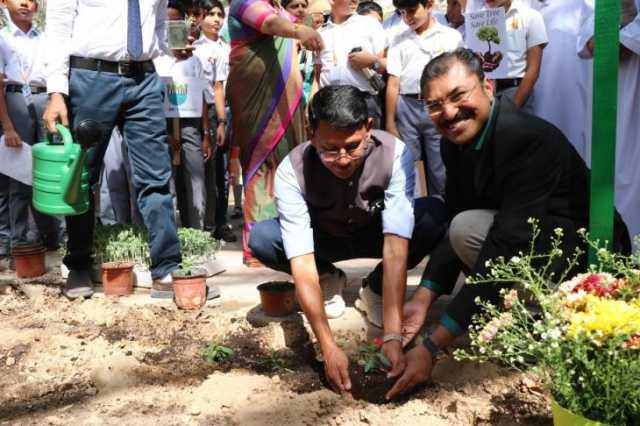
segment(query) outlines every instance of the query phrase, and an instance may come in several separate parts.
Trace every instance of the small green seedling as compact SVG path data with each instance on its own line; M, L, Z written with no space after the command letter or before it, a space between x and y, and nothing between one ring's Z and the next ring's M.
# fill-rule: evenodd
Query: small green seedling
M261 367L271 371L286 370L287 368L287 362L277 351L273 350L266 355L258 360L256 364Z
M206 346L203 351L202 355L205 360L209 362L216 363L222 362L226 360L233 355L234 351L232 349L214 342L209 342Z
M358 352L360 356L360 360L363 362L363 366L365 374L367 374L377 370L382 370L390 367L391 363L381 351L379 346L375 344L369 344L359 348Z

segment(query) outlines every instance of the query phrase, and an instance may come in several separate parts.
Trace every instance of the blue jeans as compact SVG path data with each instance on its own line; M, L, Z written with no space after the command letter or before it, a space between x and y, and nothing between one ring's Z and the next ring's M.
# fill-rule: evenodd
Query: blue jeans
M412 269L432 250L445 234L447 222L447 213L445 205L440 199L432 197L426 197L415 200L414 212L415 224L410 243L407 264L407 269ZM358 258L382 258L384 239L382 232L357 239L336 238L329 235L314 232L314 255L318 273L330 272L334 269L333 262ZM258 223L252 228L249 245L254 256L266 266L282 272L291 273L290 264L285 254L280 226L278 219L270 219ZM377 294L382 295L382 262L380 262L367 278L367 285Z
M69 97L73 127L86 118L98 121L104 128L103 140L88 155L91 188L97 182L103 155L115 125L119 127L126 145L131 169L132 181L141 214L150 238L151 274L154 279L162 277L176 269L181 260L180 250L170 189L171 165L166 139L166 129L160 80L155 72L123 77L114 73L71 68L70 72ZM91 267L94 220L93 204L86 214L66 217L69 238L64 263L70 269L86 269Z

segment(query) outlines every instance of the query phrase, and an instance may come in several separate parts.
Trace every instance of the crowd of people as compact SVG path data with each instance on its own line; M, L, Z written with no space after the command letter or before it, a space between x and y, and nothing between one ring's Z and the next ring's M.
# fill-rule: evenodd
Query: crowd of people
M503 283L456 287L459 274L487 274L491 258L510 258L527 249L531 239L530 217L537 218L541 232L538 250L548 250L548 237L562 228L563 250L568 255L583 244L575 231L588 227L590 142L591 100L594 10L589 0L448 0L444 11L437 11L433 0L393 0L394 11L387 17L376 1L325 0L232 0L227 7L218 0L100 0L48 1L44 34L33 26L36 0L5 0L8 23L0 32L0 119L7 148L36 143L59 122L71 128L88 117L103 126L103 140L91 151L89 168L91 187L101 190L100 210L59 219L30 208L31 187L0 173L0 256L7 256L13 246L38 239L51 249L66 241L64 263L70 271L63 292L68 298L91 297L92 238L95 220L143 224L149 232L153 298L173 297L171 273L181 264L177 225L209 230L215 238L231 242L236 238L227 218L229 188L234 191L234 215L243 217L243 259L249 265L259 264L292 274L300 304L319 342L330 383L337 392L350 393L347 357L334 341L328 320L343 315L346 275L332 263L362 257L383 259L363 281L355 307L383 334L382 350L391 363L389 375L399 379L386 397L392 398L430 377L437 355L468 329L479 299L496 303ZM616 213L612 248L625 254L631 251L631 237L640 234L640 176L634 160L640 159L640 17L634 0L621 0L616 176ZM465 14L485 9L505 9L507 77L489 80L484 58L466 47ZM166 118L161 78L204 80L201 117ZM424 335L423 342L405 353L405 348L422 329L433 302L442 294L455 294L436 328ZM167 21L189 21L190 36L188 45L171 50L167 44ZM429 254L430 258L414 296L405 304L407 273Z

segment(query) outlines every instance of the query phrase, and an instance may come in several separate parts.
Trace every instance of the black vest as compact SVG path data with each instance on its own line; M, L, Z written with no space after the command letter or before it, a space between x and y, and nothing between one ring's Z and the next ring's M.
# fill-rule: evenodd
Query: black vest
M363 163L349 179L343 180L332 174L321 161L315 148L308 142L298 146L289 154L290 161L294 170L303 196L307 204L314 234L320 233L341 238L347 238L382 232L382 218L381 213L384 207L384 195L392 176L395 152L395 138L389 133L379 130L373 130L371 140L368 145Z

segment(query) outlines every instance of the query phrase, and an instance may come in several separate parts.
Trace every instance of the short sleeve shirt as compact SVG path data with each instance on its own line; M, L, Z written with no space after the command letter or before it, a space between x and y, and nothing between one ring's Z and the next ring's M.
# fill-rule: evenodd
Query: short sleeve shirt
M354 86L360 90L374 94L375 92L362 72L351 67L348 62L348 56L352 49L358 47L367 52L377 55L385 50L386 44L386 34L381 24L372 17L354 14L341 24L335 24L330 20L319 30L324 42L324 48L314 62L321 65L320 82L320 88L328 85L345 84Z
M194 43L195 47L194 55L198 57L202 64L205 76L208 82L206 95L207 103L211 104L214 102L213 89L213 83L220 81L226 81L229 73L229 60L230 46L220 38L216 41L208 39L203 34L201 38Z
M390 43L387 54L387 72L400 78L400 94L417 94L421 93L420 80L424 67L434 58L442 53L452 51L464 44L461 34L457 31L434 21L434 25L426 31L420 35L410 28L396 35Z
M288 259L307 254L314 253L313 231L309 211L290 160L288 155L278 166L275 179L275 199L277 207L285 252ZM414 171L414 158L410 149L396 138L392 175L388 186L385 191L384 202L385 207L382 213L383 234L393 234L407 239L411 238L414 226L413 196L415 182Z
M25 33L9 20L6 26L0 30L0 71L5 77L5 84L27 84L39 87L46 87L45 60L45 50L46 48L44 39L40 32L33 28Z
M542 15L537 11L527 6L520 2L514 2L506 14L506 26L508 42L507 58L508 62L508 78L523 78L527 67L527 50L536 46L544 46L548 43L548 39L546 29Z

